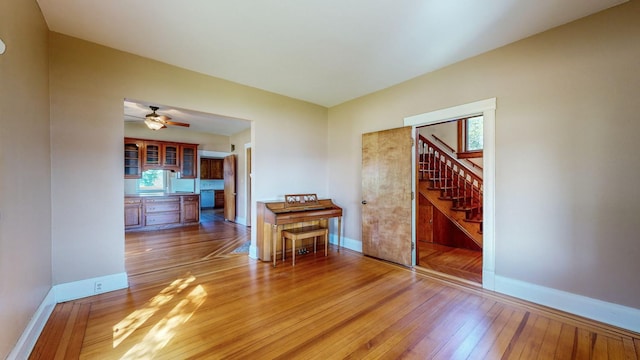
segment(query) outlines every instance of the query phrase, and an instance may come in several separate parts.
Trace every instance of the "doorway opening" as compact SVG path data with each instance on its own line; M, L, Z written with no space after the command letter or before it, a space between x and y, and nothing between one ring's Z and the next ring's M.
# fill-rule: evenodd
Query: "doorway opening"
M495 282L495 146L495 119L496 99L492 98L475 102L404 118L404 126L413 126L416 135L419 128L430 125L449 122L455 120L481 115L483 127L483 149L482 172L483 187L482 194L482 275L481 279L483 288L493 290ZM415 194L419 194L419 179L418 158L419 154L417 148L412 154L413 173L412 186ZM414 215L412 229L412 238L414 242L414 250L418 244L418 231L416 219ZM419 196L415 196L412 205L412 213L417 215L419 208ZM413 264L420 269L418 253L415 249L413 253Z
M236 214L236 196L244 196L242 187L237 194L235 185L242 174L235 175L236 162L243 164L245 152L235 148L234 143L250 142L253 125L251 121L142 101L124 99L124 142L125 252L125 266L130 274L196 262L214 255L229 253L250 240L250 229L244 225L244 213ZM179 237L185 241L167 241L170 237ZM173 250L178 245L186 255ZM234 186L227 192L227 182ZM234 160L226 164L229 157Z
M482 115L418 127L416 132L418 184L416 193L417 211L414 215L416 228L416 263L418 267L442 273L479 284L482 284L482 223L483 219L482 196L482 172L483 154Z

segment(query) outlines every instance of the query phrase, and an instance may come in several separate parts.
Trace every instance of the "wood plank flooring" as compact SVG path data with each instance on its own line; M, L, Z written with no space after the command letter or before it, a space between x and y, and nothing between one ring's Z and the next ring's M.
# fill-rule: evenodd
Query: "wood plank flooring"
M422 268L453 276L479 284L482 284L482 251L477 251L466 249L453 247L420 241L418 240L417 265Z
M297 257L295 267L288 261L277 266L251 259L245 254L228 254L221 248L231 248L218 239L209 239L218 249L202 249L205 235L185 230L143 240L135 236L138 245L127 244L127 252L139 248L150 248L149 267L145 267L138 253L132 254L132 264L127 260L130 288L57 305L32 354L31 359L377 359L640 359L639 335L499 295L460 283L423 274L363 256L359 253L331 248L328 258L320 252ZM163 269L157 258L170 256L173 243L182 261L169 260ZM219 230L233 239L239 234L229 230ZM185 244L194 244L194 253L190 255ZM240 233L247 229L228 223Z

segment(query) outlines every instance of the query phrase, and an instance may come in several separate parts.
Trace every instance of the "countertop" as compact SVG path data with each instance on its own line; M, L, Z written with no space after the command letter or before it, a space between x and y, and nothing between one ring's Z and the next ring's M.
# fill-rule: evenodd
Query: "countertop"
M125 197L161 197L172 196L191 195L199 195L199 194L192 192L177 192L173 193L157 192L151 192L149 193L129 194L125 194Z

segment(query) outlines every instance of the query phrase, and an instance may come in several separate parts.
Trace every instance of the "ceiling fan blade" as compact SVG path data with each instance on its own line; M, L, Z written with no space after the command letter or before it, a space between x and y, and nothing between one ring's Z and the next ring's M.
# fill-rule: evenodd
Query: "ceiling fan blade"
M165 124L168 125L178 126L189 127L190 125L191 124L180 122L168 121L164 121Z

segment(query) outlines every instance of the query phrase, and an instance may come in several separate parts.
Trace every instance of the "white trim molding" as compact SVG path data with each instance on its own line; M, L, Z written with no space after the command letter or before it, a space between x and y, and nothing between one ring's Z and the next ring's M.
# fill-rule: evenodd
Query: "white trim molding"
M60 303L62 302L74 300L99 294L112 291L128 288L127 274L123 272L115 274L77 281L55 285L53 288L55 295L56 302ZM100 283L100 288L96 288L96 283Z
M343 236L342 238L341 236L341 247L362 253L362 243L361 241L349 238ZM337 245L337 234L330 234L329 238L329 243L336 245Z
M495 277L495 291L501 293L519 298L528 301L560 310L580 316L629 330L640 333L640 309L633 308L559 290L497 275Z
M492 98L473 102L404 118L404 126L413 126L414 130L418 127L449 121L472 115L483 115L484 140L483 159L483 278L482 287L494 291L495 277L495 122L496 98ZM416 174L415 163L416 165L415 151L412 151L412 160L413 174ZM415 219L412 226L412 241L416 240ZM414 175L411 182L414 193L418 193ZM416 197L413 198L412 208L414 215L416 211ZM415 266L415 252L413 261Z
M7 358L12 360L27 359L32 351L38 339L57 303L74 300L99 294L122 289L128 288L127 274L123 272L115 274L72 282L60 284L53 286L43 300ZM98 282L100 287L95 287Z
M45 297L24 330L13 349L8 355L6 359L11 360L28 359L39 337L55 307L56 303L54 289L52 288Z

